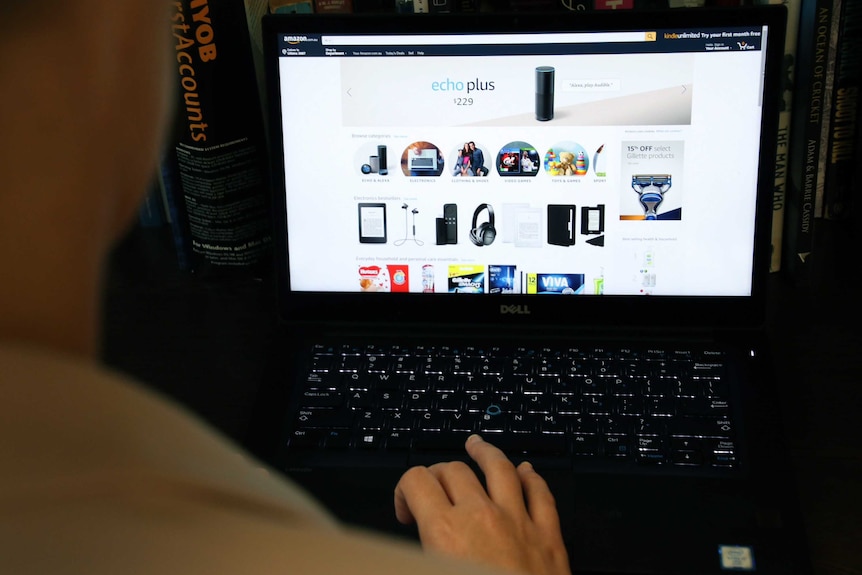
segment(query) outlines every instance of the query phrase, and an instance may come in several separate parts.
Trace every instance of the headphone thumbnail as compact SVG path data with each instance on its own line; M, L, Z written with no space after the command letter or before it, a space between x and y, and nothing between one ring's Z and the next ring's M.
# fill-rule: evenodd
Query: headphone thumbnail
M495 221L493 208L490 204L483 203L478 206L474 212L472 220L471 230L469 236L472 242L477 246L484 246L491 245L494 241L496 237L496 230L494 226ZM477 225L478 217L483 210L487 210L488 214L488 222Z

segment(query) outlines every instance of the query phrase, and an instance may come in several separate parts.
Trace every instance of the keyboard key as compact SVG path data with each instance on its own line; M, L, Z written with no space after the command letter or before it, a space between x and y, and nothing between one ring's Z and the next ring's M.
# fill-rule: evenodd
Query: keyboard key
M514 433L533 433L536 431L539 420L537 416L517 413L512 415L510 422L510 431Z
M386 419L386 416L384 412L377 410L365 410L359 412L356 419L358 428L364 430L383 430Z
M636 461L640 464L647 464L658 465L666 463L667 458L664 452L651 450L642 450L638 449L636 456Z
M524 408L527 413L538 414L550 414L553 410L554 398L548 394L542 394L538 395L528 395L524 401Z
M331 355L316 355L312 357L311 366L311 372L317 372L328 373L333 367L335 358Z
M372 393L370 391L362 390L351 390L348 395L348 404L351 409L358 410L366 409L374 406L374 401Z
M734 432L733 427L729 419L718 419L702 418L680 417L669 422L669 432L671 436L678 437L723 438L732 438Z
M446 427L446 423L448 419L445 414L434 411L428 411L426 412L420 412L416 414L416 419L418 423L418 429L421 431L443 431Z
M572 450L574 455L583 456L595 456L598 452L598 439L595 435L579 433L579 434L572 434Z
M582 413L582 407L580 402L580 398L573 395L561 395L553 395L554 406L553 407L555 413L562 415L576 415Z
M424 412L430 410L432 406L432 395L427 392L421 392L416 391L412 392L408 392L404 398L404 406L411 411L419 411Z
M419 359L415 357L403 356L397 356L394 360L392 367L394 373L401 374L414 374L418 372L419 366Z
M675 413L675 409L673 399L669 397L649 397L644 399L644 414L656 417L672 417Z
M666 425L663 420L656 418L636 418L634 422L634 432L636 436L655 436L664 435L666 430Z
M356 447L361 449L370 450L375 450L380 447L382 438L380 434L372 432L364 432L356 439Z
M308 375L304 383L304 389L311 390L338 390L344 388L344 380L342 374L333 372L321 373L314 372Z
M392 391L383 391L378 393L377 398L377 404L380 409L387 410L399 410L403 405L404 397L402 392L398 390Z
M328 431L323 437L323 447L330 450L344 450L349 448L351 439L354 435L351 431L343 429L334 429Z
M468 434L459 432L444 432L442 433L418 433L415 437L413 443L413 448L418 451L463 451Z
M673 464L684 466L701 466L703 463L703 454L699 451L672 451L671 458Z
M394 431L385 436L385 443L386 449L392 451L405 451L410 449L412 442L411 435L402 431Z
M610 398L598 395L592 395L584 397L584 409L587 414L594 415L610 415L612 412Z
M299 429L292 432L288 440L288 446L293 449L297 449L301 450L306 449L314 449L318 447L323 436L322 432L318 430Z
M346 429L352 427L355 421L355 416L353 412L342 410L302 410L297 415L295 423L295 427L299 429Z
M390 370L390 363L389 358L382 356L371 355L366 357L365 369L367 373L388 373Z
M727 417L730 413L729 404L726 400L720 399L698 398L680 398L678 401L678 414L685 416Z
M436 406L436 409L440 411L455 412L462 410L462 400L460 395L450 391L445 391L434 394L434 398L433 402Z
M415 415L411 412L404 410L392 410L386 412L386 425L389 430L394 431L409 431L415 427Z
M703 443L701 439L685 437L675 437L671 439L671 446L674 450L683 452L688 451L701 451Z
M598 422L595 417L587 415L571 418L568 421L570 431L574 434L587 434L594 435L598 433L599 427Z
M344 404L344 394L340 392L329 390L307 390L302 393L300 400L300 406L304 408L316 409L317 408L330 408L339 407Z
M624 436L617 436L611 435L609 436L603 436L601 442L605 456L610 457L628 457L631 452L628 442L628 438Z
M543 414L538 417L539 423L539 430L545 434L565 434L568 429L564 420L559 420L555 415L547 414Z
M507 431L507 418L499 414L493 415L486 413L479 418L479 428L480 432L502 433L502 432Z
M363 357L358 355L353 356L342 356L340 364L337 366L337 370L343 373L355 373L360 371L363 365L364 361Z
M478 429L479 419L479 414L473 413L465 413L452 413L448 415L449 427L450 430L458 432L471 433Z
M561 435L554 435L542 434L540 435L533 434L529 435L508 435L504 437L492 437L488 440L493 442L506 453L511 455L540 456L567 455L568 453L566 438Z
M655 436L638 436L636 442L637 447L639 451L647 451L664 452L664 440Z

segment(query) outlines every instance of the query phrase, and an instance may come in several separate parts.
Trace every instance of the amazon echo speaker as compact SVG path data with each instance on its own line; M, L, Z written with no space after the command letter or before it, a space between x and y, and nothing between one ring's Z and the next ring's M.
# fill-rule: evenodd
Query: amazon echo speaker
M387 147L384 145L378 145L378 171L380 175L388 175L387 152Z
M554 115L554 81L555 71L554 67L548 66L540 66L536 68L536 96L535 113L537 121L547 121L553 119Z

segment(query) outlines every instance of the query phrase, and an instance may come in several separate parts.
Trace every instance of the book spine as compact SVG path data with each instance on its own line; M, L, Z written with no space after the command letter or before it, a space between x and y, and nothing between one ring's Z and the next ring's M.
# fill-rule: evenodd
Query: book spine
M353 12L353 7L352 0L314 0L313 3L315 13L320 13L324 14L331 13L336 13L341 14Z
M269 203L266 145L263 118L244 3L231 0L181 0L174 3L170 20L175 49L177 114L175 127L168 146L170 178L164 178L174 200L177 230L185 234L190 269L196 273L218 275L256 275L268 269L272 238Z
M352 0L354 13L393 13L397 11L396 4L396 0Z
M854 167L848 167L848 173L847 178L849 190L858 190L862 183L862 130L857 129L855 136L855 144L853 152L855 163ZM848 208L844 213L849 225L848 226L854 233L855 237L859 238L860 230L862 230L862 210L858 205L854 206L848 199Z
M781 268L788 165L788 148L791 126L791 112L793 104L793 77L798 35L798 28L801 0L773 0L769 3L784 5L787 12L787 20L782 77L782 97L779 107L779 111L775 179L773 191L773 214L771 232L771 249L770 272L778 272Z
M162 194L159 174L155 174L149 188L139 209L139 224L145 228L152 228L164 226L167 222L165 207L162 200Z
M174 154L169 150L162 159L159 172L159 182L164 199L171 230L178 268L181 271L191 271L192 267L191 263L190 238Z
M429 8L429 13L450 13L455 11L456 7L456 0L428 0Z
M807 285L809 280L814 231L817 175L822 124L824 120L822 111L828 60L832 5L832 0L802 0L800 11L794 82L794 99L796 104L792 109L785 220L784 225L784 247L782 251L782 268L791 279L799 285Z
M413 0L396 0L395 4L396 8L396 12L402 14L411 14L416 13L414 9L414 4Z
M835 63L838 40L839 22L843 4L845 0L833 0L832 8L825 82L823 90L822 118L819 154L818 159L817 180L815 208L815 217L820 218L824 216L825 202L824 198L828 144L830 137L831 112L833 97L833 89L835 74Z
M592 9L593 0L508 0L508 9L512 11L521 12L557 12L565 10L576 11Z
M270 11L273 13L296 14L309 13L314 13L314 0L270 0Z
M854 184L852 176L857 167L855 147L858 141L858 123L860 112L860 101L859 97L862 74L862 5L844 0L842 11L836 56L835 80L833 86L833 99L830 115L830 135L828 143L825 185L825 218L830 219L842 220L849 217L852 205Z

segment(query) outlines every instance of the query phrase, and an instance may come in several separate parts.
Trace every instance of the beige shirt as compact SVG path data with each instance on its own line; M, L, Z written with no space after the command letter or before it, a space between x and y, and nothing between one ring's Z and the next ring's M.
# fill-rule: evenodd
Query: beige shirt
M478 573L483 570L422 553L416 545L341 527L301 490L249 459L240 449L179 408L121 376L83 361L22 347L0 346L0 574L74 573L125 575L138 573L169 574L341 574L355 573L408 575Z

